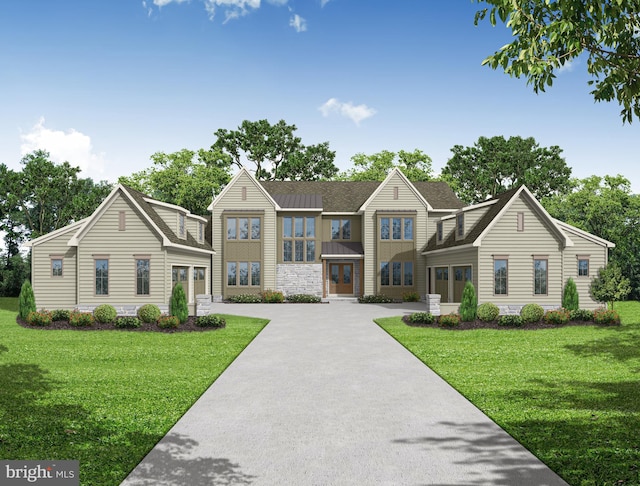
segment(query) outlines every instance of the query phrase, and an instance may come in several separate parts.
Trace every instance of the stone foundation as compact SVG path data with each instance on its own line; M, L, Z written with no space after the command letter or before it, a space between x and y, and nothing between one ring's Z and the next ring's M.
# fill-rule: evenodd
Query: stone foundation
M112 305L116 310L118 316L131 316L135 317L137 314L137 310L145 304L138 305L130 304L114 304L108 303L108 305ZM93 313L96 307L103 304L90 305L86 304L76 306L75 310L82 312L88 312ZM160 310L164 314L168 314L169 310L169 306L165 304L156 304Z
M322 264L278 264L276 267L276 290L281 291L285 296L297 294L309 294L322 297Z

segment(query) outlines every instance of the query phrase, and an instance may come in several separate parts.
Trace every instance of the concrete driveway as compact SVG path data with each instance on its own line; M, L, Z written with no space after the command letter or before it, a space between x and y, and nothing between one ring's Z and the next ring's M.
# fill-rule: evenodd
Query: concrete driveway
M214 383L121 484L128 485L490 485L527 486L562 485L566 483L374 323L372 318L399 315L425 309L421 304L365 305L347 301L320 305L298 304L220 304L219 312L268 318L272 321Z

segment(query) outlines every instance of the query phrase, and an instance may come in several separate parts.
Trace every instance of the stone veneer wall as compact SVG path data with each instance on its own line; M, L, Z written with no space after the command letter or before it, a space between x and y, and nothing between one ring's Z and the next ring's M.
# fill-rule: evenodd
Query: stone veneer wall
M322 297L322 264L278 264L276 267L276 290L281 291L285 296L296 294L309 294Z

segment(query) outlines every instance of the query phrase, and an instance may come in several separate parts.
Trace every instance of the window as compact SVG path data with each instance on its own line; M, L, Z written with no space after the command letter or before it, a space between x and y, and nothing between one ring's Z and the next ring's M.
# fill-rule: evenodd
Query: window
M536 258L534 260L534 295L547 295L548 265L548 259Z
M413 262L381 262L380 266L381 286L387 286L391 285L396 286L413 286Z
M523 232L524 230L524 212L518 212L517 215L517 231L519 232Z
M198 224L198 240L201 242L203 242L204 238L204 223L200 222Z
M136 295L149 295L150 273L150 260L145 258L146 259L136 259Z
M442 242L443 240L443 221L442 223L441 221L437 223L437 242Z
M63 261L62 257L51 257L51 276L54 277L62 277L63 275Z
M507 295L508 291L508 259L496 258L494 260L494 295Z
M589 276L589 257L583 256L578 256L578 276L582 276L587 277Z
M347 240L351 239L351 235L350 220L332 220L331 224L332 232L332 239L340 239Z
M261 265L260 262L227 262L227 286L260 286L261 279L260 272Z
M464 213L458 213L456 217L457 237L460 238L464 237Z
M298 217L288 216L283 218L283 262L314 262L316 258L315 233L315 217Z
M414 228L414 217L391 217L393 218L384 217L380 219L380 240L413 240Z
M186 238L186 218L184 214L179 212L178 217L178 231L179 235L177 235L181 238Z
M259 240L261 236L261 218L257 217L247 218L249 217L229 217L227 220L227 240Z
M95 259L95 295L108 295L108 282L109 260L100 258L102 259Z

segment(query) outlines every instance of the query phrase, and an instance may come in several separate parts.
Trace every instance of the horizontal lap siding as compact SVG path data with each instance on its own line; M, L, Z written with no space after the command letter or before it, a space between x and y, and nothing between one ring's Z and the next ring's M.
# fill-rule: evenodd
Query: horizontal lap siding
M193 267L201 267L206 268L206 276L205 289L208 290L209 286L210 259L210 255L202 253L194 253L174 248L168 248L166 258L166 270L165 270L167 286L166 287L166 302L169 302L172 289L172 268L175 266L190 268L189 277L189 291L187 298L189 303L195 302L195 298L193 276Z
M606 266L608 249L573 233L568 233L570 238L573 242L575 246L566 248L565 253L565 268L564 277L565 283L570 277L575 281L579 296L580 307L587 309L595 309L603 305L591 299L590 290L591 281L598 275L598 269ZM584 256L589 255L589 276L578 276L578 255Z
M520 197L510 207L484 238L479 249L479 301L500 304L523 304L534 302L539 304L560 305L563 285L563 261L561 244L550 227L533 210L531 206ZM508 295L494 295L493 255L508 255ZM548 255L548 295L534 295L534 268L533 255ZM517 232L517 212L524 212L524 231Z
M466 250L452 251L441 253L427 257L427 266L432 268L441 267L449 267L449 273L450 284L449 295L453 298L453 290L452 283L454 277L452 271L452 267L472 265L472 282L476 289L477 294L479 281L478 274L478 265L477 248L464 249ZM435 275L432 269L431 293L435 293Z
M165 272L165 259L160 240L154 231L122 197L118 196L95 224L80 241L79 252L80 271L79 276L80 303L89 304L105 302L123 304L166 303L166 280L171 281L171 275ZM134 255L150 255L150 296L136 296L136 279ZM93 255L109 255L109 296L95 296L95 267ZM126 231L118 231L119 211L126 211Z
M71 309L76 306L76 248L67 246L68 241L79 228L75 228L43 243L35 245L32 249L32 284L36 300L37 309L45 308L51 310L64 308ZM63 256L63 277L52 277L51 260L50 255Z
M400 213L404 210L416 210L414 229L414 248L412 252L414 256L414 289L421 295L426 294L426 280L425 275L426 261L419 251L427 244L427 211L422 202L399 175L395 175L386 184L369 204L363 218L363 230L364 238L363 243L365 255L364 268L364 294L370 294L381 293L386 291L379 286L380 279L379 262L376 257L379 251L386 251L378 248L379 239L376 210L396 210ZM396 186L398 190L398 199L394 198Z
M222 199L215 201L212 224L212 240L214 249L218 253L214 255L213 276L213 287L212 292L214 296L223 294L223 286L226 275L226 267L225 262L227 258L223 253L225 235L224 230L223 211L244 210L253 210L264 211L261 230L262 252L262 288L267 289L276 289L276 266L277 256L276 233L276 212L269 198L265 196L248 174L244 173L234 181L233 185L229 186ZM242 199L242 187L246 187L246 200Z

